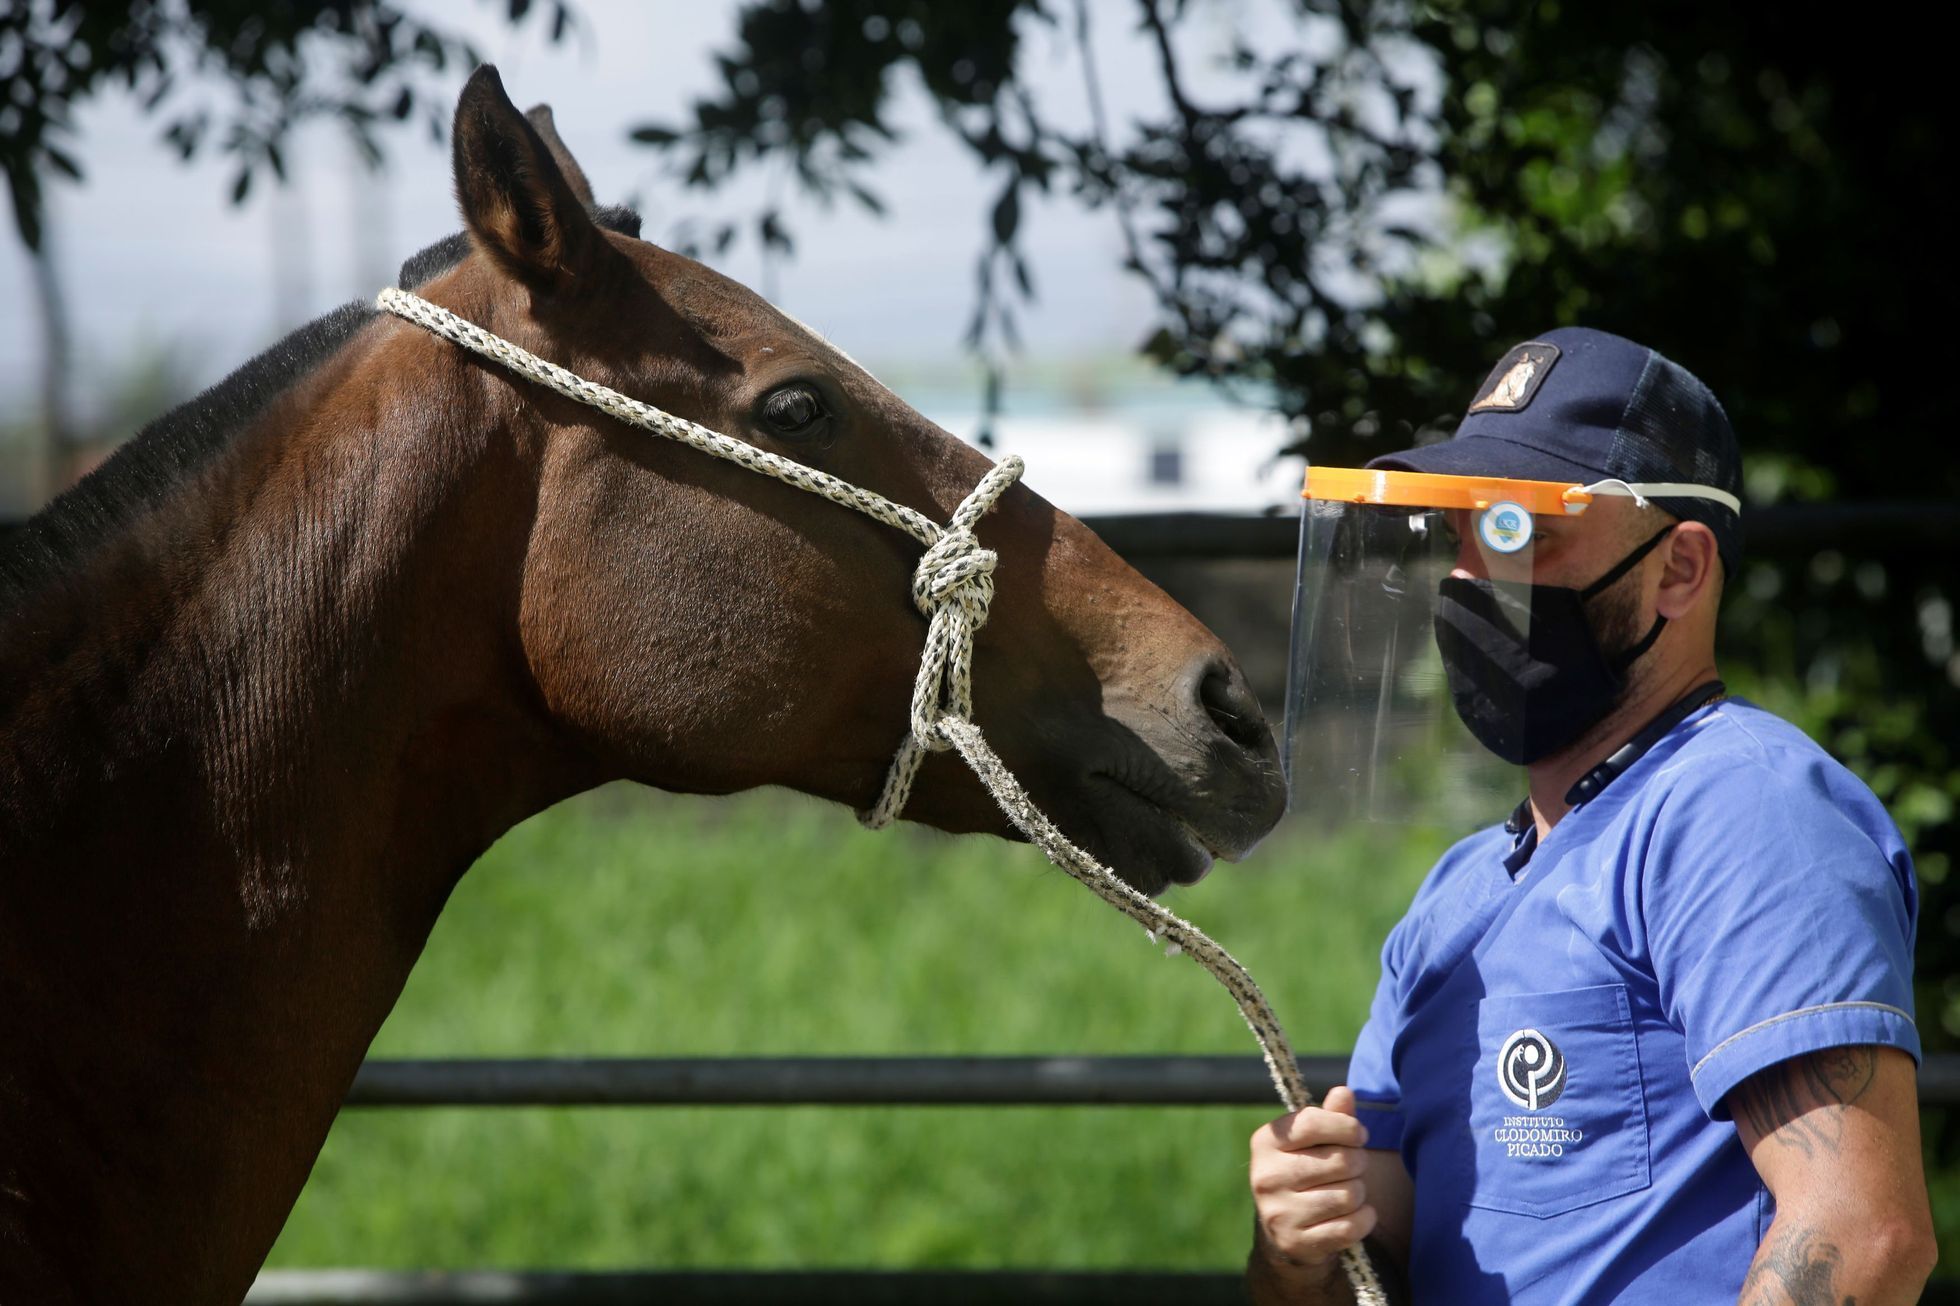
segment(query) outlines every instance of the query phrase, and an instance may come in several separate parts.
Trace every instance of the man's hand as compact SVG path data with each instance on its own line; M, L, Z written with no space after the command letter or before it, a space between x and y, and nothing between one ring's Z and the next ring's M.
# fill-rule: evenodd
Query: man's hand
M1776 1202L1777 1214L1751 1267L1740 1298L1748 1306L1807 1306L1811 1303L1906 1303L1915 1302L1937 1256L1921 1168L1915 1065L1908 1055L1892 1047L1846 1046L1806 1055L1769 1067L1737 1086L1726 1098L1743 1143Z
M1322 1105L1277 1118L1254 1133L1251 1142L1250 1180L1257 1211L1257 1232L1248 1275L1256 1300L1263 1302L1344 1302L1350 1299L1338 1262L1340 1253L1380 1229L1393 1255L1405 1255L1412 1185L1394 1153L1366 1151L1367 1130L1355 1116L1355 1095L1345 1086L1330 1090Z

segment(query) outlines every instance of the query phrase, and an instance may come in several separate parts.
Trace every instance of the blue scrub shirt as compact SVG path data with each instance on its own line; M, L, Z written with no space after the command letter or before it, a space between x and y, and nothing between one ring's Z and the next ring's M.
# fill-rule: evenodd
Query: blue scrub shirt
M1372 1147L1399 1150L1416 1184L1411 1274L1415 1300L1512 1304L1619 1300L1732 1303L1775 1211L1722 1102L1739 1081L1781 1060L1838 1045L1880 1043L1920 1056L1910 986L1917 899L1910 857L1896 828L1870 790L1792 725L1733 697L1691 715L1589 803L1568 813L1542 842L1495 827L1468 838L1444 855L1383 947L1383 975L1349 1070Z

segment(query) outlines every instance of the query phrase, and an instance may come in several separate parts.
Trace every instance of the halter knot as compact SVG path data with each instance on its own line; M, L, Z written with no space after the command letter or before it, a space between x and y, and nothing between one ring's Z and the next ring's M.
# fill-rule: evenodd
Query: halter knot
M915 570L912 586L913 602L930 621L910 710L911 740L928 751L945 751L953 746L937 727L942 716L971 719L971 668L974 637L987 620L994 589L993 574L999 556L980 545L974 529L979 519L1022 473L1022 461L1011 456L989 470L958 507L925 552ZM894 814L903 803L915 766L904 766L902 758L893 775L905 774L899 785L889 785L880 805Z
M924 552L914 574L912 585L913 602L920 612L930 619L945 603L954 602L976 616L976 625L983 623L993 591L992 575L998 560L997 553L981 546L971 530L949 530Z
M952 746L936 729L940 716L949 714L966 720L971 718L971 662L974 637L985 623L994 589L992 574L998 555L980 546L972 531L954 526L926 550L914 574L912 593L915 604L930 621L911 706L911 735L930 751L944 751Z
M943 526L930 526L934 534L913 574L912 599L929 624L909 711L909 729L888 772L885 784L873 807L859 816L869 828L881 828L895 819L904 806L926 752L945 752L956 745L940 724L949 719L968 721L972 716L971 675L974 638L987 619L993 591L997 553L980 545L974 530L978 521L1023 473L1023 461L1011 455L988 470Z

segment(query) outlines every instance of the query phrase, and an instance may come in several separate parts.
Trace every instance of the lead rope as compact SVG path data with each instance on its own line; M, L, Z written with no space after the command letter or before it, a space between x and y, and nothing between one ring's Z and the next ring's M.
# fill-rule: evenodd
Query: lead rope
M1169 953L1185 952L1227 988L1258 1042L1278 1095L1289 1112L1314 1103L1276 1016L1249 972L1202 931L1135 889L1067 838L1032 802L972 721L971 666L974 637L987 618L997 554L980 546L973 531L979 520L1024 470L1021 458L1007 456L985 474L943 527L915 511L848 482L670 414L554 365L414 294L390 287L376 298L379 307L569 398L600 410L619 420L815 494L904 531L926 547L912 581L913 602L930 623L910 709L910 730L900 746L876 804L858 817L869 829L883 828L902 810L926 752L957 751L992 794L1010 821L1056 865L1166 944ZM1358 1306L1385 1306L1386 1297L1368 1256L1357 1244L1342 1253L1343 1268Z

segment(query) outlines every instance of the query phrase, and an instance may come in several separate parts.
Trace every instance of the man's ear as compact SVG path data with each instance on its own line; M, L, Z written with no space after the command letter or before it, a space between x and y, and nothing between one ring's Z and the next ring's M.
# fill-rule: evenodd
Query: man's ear
M459 98L453 130L453 178L464 221L475 243L513 275L540 293L563 292L589 280L611 251L544 139L508 99L494 66L483 65L472 75Z
M544 143L564 178L576 197L589 208L595 204L594 194L586 175L557 132L551 108L548 104L539 104L526 111L525 117Z
M1664 561L1656 603L1658 615L1675 620L1690 612L1705 594L1719 591L1721 575L1718 548L1712 531L1703 523L1682 520L1661 545Z

